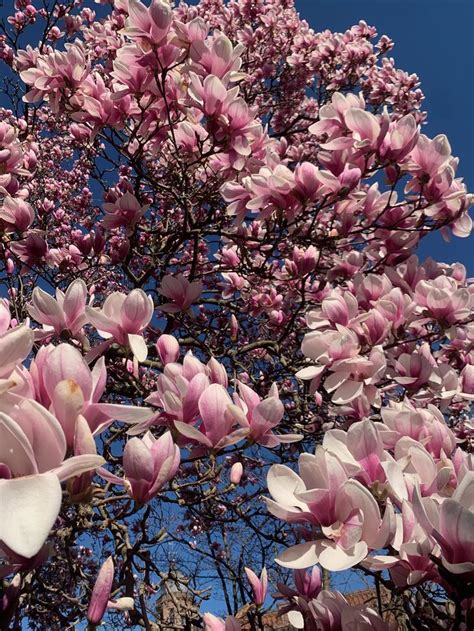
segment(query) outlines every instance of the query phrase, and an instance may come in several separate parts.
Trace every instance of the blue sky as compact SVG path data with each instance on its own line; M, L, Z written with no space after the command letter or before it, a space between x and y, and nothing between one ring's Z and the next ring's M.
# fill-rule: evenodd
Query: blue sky
M379 35L386 34L394 40L395 46L391 54L400 68L420 77L422 89L425 95L424 108L428 113L428 124L424 126L424 133L431 137L444 132L450 141L454 155L461 158L457 174L463 176L469 191L474 192L474 56L472 52L472 32L474 28L474 0L294 0L300 13L316 31L328 29L342 32L362 19L377 28ZM448 244L437 233L426 238L419 249L420 258L431 256L435 259L447 262L459 261L466 265L470 274L474 276L474 235L466 239L453 238Z

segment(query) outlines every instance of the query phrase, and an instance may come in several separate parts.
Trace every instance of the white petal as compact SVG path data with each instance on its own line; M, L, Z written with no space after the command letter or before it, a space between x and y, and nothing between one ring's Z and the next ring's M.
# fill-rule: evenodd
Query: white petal
M360 541L348 550L344 550L331 541L316 541L318 559L321 566L330 571L341 571L349 569L355 566L367 557L368 552L367 543Z
M58 468L54 470L59 480L64 481L72 477L78 476L89 471L96 469L103 465L105 461L102 456L91 454L84 454L82 455L74 456L64 461Z
M304 620L302 614L298 611L291 611L287 613L287 616L288 620L293 627L297 629L304 629Z
M134 355L139 362L142 362L146 360L148 354L148 350L144 339L142 335L134 334L129 334L128 339L130 347Z
M61 485L56 475L52 473L38 475L8 480L0 480L0 540L14 552L23 557L30 558L38 553L45 541L59 513L62 496Z
M310 567L314 565L319 561L316 549L316 542L313 541L296 545L289 548L276 557L276 562L284 567L295 569L302 569Z

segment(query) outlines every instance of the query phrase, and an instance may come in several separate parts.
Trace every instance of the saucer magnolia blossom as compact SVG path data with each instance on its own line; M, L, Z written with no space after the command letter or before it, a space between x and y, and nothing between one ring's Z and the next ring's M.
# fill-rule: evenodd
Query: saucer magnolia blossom
M161 305L160 309L168 313L177 313L181 311L187 311L196 300L198 299L202 292L203 286L200 281L190 282L181 274L175 277L168 275L163 278L159 289L159 293L170 300L171 302Z
M154 422L168 425L172 420L176 420L191 424L196 421L199 411L198 402L201 395L213 380L217 376L217 384L221 376L212 371L209 364L204 364L190 352L185 355L181 363L167 361L166 353L171 351L173 358L179 351L175 345L167 341L165 349L163 342L158 341L158 353L165 364L163 372L156 379L156 390L147 397L146 403L161 408L161 412L155 417ZM132 428L131 432L145 427L141 425L136 428Z
M309 571L300 569L294 570L293 575L295 589L292 588L283 583L277 583L281 597L295 596L304 597L308 599L315 598L320 592L322 588L322 581L321 572L318 566L315 565L309 573Z
M165 365L169 363L173 363L177 361L180 353L180 349L178 341L172 335L163 334L159 338L156 344L156 348L162 362Z
M132 233L135 226L140 220L147 210L149 205L141 206L136 197L128 191L114 202L103 204L104 212L106 213L102 223L105 229L118 228L116 227L125 226L128 234Z
M132 498L141 504L148 502L156 496L166 483L172 479L175 475L180 463L180 450L173 442L170 432L166 432L159 439L155 439L151 433L147 432L142 439L135 437L131 438L125 445L123 459L124 475L123 479L111 474L103 469L99 472L106 480L125 486L127 491Z
M205 626L206 631L241 631L241 626L237 619L233 616L229 616L225 621L221 618L219 618L210 613L204 613L203 619Z
M178 359L180 351L178 341L165 334L160 337L157 343L157 352L165 365L162 373L158 375L156 382L156 390L149 395L146 402L163 410L154 418L154 423L167 425L174 419L190 423L194 423L199 412L198 401L205 389L213 382L228 387L228 378L224 366L212 358L205 365L190 351L185 355L181 363L171 360ZM132 431L141 429L142 425L131 430Z
M239 484L242 478L244 471L242 463L238 462L237 462L232 465L230 472L230 482L235 485Z
M11 381L12 371L26 358L32 349L33 341L33 333L28 327L21 325L14 328L8 329L0 334L0 392L7 390L15 383Z
M279 555L276 560L285 567L296 568L306 568L319 563L328 570L337 571L352 567L367 557L369 550L375 550L392 542L395 535L395 517L392 505L388 503L383 518L374 496L359 482L349 479L346 468L340 460L322 447L317 447L316 455L302 454L299 460L300 477L286 466L274 465L270 468L267 481L269 491L273 499L267 499L267 506L271 513L291 523L306 523L320 528L314 540L291 547Z
M148 354L147 347L142 332L148 325L153 315L153 300L140 289L135 289L127 295L119 292L114 292L107 297L102 308L86 307L86 313L89 322L96 327L101 336L111 342L115 341L123 346L129 347L138 361L145 361Z
M21 232L26 231L33 222L34 218L34 212L30 204L23 200L10 197L6 197L3 201L2 205L0 208L0 217L7 225L11 229L15 229Z
M235 429L236 419L232 412L232 400L223 386L215 383L209 385L199 397L198 406L201 422L198 429L181 421L175 421L174 424L179 433L185 437L210 449L218 450L241 440L247 433L246 427Z
M153 0L149 8L137 0L129 0L128 5L129 18L126 20L124 32L130 38L149 43L160 44L167 34L171 25L173 15L171 7L167 2L160 0Z
M249 582L251 586L253 595L253 600L256 605L262 605L265 601L268 585L267 571L266 568L263 568L261 573L260 578L249 568L244 568Z
M66 437L57 419L39 404L33 401L10 395L6 402L10 415L0 412L0 460L1 464L0 497L2 512L0 519L0 543L9 551L26 558L31 558L39 552L51 529L59 513L62 498L61 481L97 468L105 461L99 455L83 455L66 458Z
M248 439L254 441L259 444L269 447L275 447L283 443L288 443L300 440L302 436L298 434L273 434L272 429L280 424L284 414L284 407L279 398L278 394L278 390L275 383L270 390L270 396L262 400L254 391L243 383L238 382L239 394L235 393L234 398L235 405L231 409L231 411L240 425L248 428Z
M439 502L434 498L422 498L418 489L415 488L413 506L415 514L426 534L439 545L442 565L450 572L454 574L472 574L474 570L474 543L472 534L474 526L474 471L469 471L463 478L451 497L446 498Z
M108 557L101 567L97 576L91 596L87 614L87 620L92 625L98 625L101 621L107 609L114 609L120 611L132 610L134 607L134 599L130 597L122 597L117 600L109 600L112 588L115 568L112 556Z
M38 354L32 369L32 374L37 398L53 412L62 426L68 446L72 448L77 417L81 415L86 419L94 436L103 431L115 420L131 423L142 421L151 416L151 410L135 406L121 405L112 403L100 402L106 387L107 371L104 358L100 358L91 370L78 350L68 344L61 344L55 347L51 346L43 347L43 353Z
M56 288L56 299L38 287L33 290L31 303L28 307L28 311L33 319L43 325L43 331L39 332L40 338L45 337L52 333L58 336L67 331L74 337L78 337L87 319L85 311L88 292L84 281L77 279L68 288L65 293ZM34 336L38 337L36 331Z
M316 598L311 601L307 607L303 608L307 614L305 620L310 628L311 622L318 631L337 631L340 629L350 629L364 631L393 631L393 626L383 621L377 611L366 605L355 607L351 606L342 593L323 590ZM297 626L296 628L306 629L304 623L303 626Z

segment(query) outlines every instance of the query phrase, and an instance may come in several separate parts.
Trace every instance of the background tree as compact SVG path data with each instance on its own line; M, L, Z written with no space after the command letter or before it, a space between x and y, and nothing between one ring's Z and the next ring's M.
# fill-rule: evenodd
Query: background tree
M305 629L374 628L468 628L472 614L474 487L469 416L474 393L472 291L464 267L416 258L417 244L434 230L464 238L471 232L468 196L446 137L421 134L423 96L416 77L399 70L388 56L393 42L362 21L344 33L314 32L298 15L291 0L201 1L197 6L128 0L100 3L15 0L15 13L4 22L0 50L6 71L3 94L11 103L0 111L1 281L6 297L1 305L0 370L0 539L4 588L1 623L4 628L61 629L87 623L165 629L157 614L158 588L170 582L199 601L219 596L227 623L209 615L197 623L211 629L238 629L243 607L252 629L263 629L266 598L265 566L292 625ZM339 572L366 574L378 589L378 610L351 607L334 586ZM178 613L191 624L188 600L175 598Z

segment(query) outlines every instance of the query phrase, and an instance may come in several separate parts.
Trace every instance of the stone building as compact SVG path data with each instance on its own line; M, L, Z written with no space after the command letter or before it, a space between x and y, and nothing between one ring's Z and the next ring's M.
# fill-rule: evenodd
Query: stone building
M178 572L171 570L168 578L162 581L156 606L156 626L159 631L197 631L202 628L201 616L193 594L187 586L186 578Z

